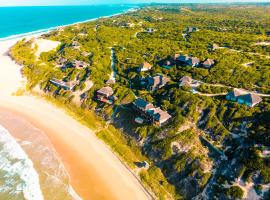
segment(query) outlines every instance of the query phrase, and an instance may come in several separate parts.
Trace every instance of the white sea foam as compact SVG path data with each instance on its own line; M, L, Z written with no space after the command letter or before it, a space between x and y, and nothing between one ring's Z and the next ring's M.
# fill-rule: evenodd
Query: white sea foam
M14 197L23 195L26 200L43 200L43 197L39 182L39 177L33 166L32 162L27 155L16 141L5 128L0 125L0 178L1 182L0 187L0 193Z
M40 174L40 186L42 190L47 192L43 195L48 199L67 200L83 200L76 192L70 184L70 177L63 164L61 160L53 146L50 142L45 133L44 133L39 129L33 126L26 121L21 119L24 125L26 132L20 132L24 135L23 140L17 141L35 164L37 173Z
M74 190L70 184L68 190L68 191L70 195L71 195L74 200L82 200L82 199Z

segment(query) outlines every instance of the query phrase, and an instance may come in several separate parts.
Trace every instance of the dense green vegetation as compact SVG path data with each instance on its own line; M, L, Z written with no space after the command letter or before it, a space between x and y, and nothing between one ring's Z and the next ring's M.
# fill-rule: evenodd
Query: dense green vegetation
M244 183L253 182L256 190L267 199L270 179L269 156L266 152L270 150L270 97L263 97L263 101L253 108L227 101L222 93L227 93L233 86L270 95L270 46L256 45L259 41L269 42L270 20L270 6L240 5L236 6L210 5L173 6L165 5L145 8L122 15L67 27L42 36L46 39L60 41L61 45L55 51L43 52L38 60L34 55L36 48L32 40L18 42L10 51L11 56L19 63L23 65L23 73L28 80L28 89L32 90L41 89L51 100L66 108L84 123L96 131L97 136L107 143L132 169L140 168L135 164L146 160L150 165L149 169L140 169L139 175L145 186L149 189L160 199L190 199L199 195L207 188L204 194L217 199L241 199L244 194L241 188L234 185L237 178L241 179ZM146 124L138 125L133 120L139 115L130 105L136 97L141 97L168 112L172 115L172 120L165 126L159 127ZM171 60L176 53L189 54L203 61L209 58L215 60L215 65L209 68L173 65L171 69L166 69L160 66L161 61ZM112 71L112 59L115 63L116 83L110 85L118 98L113 106L98 102L95 97L96 91L105 85ZM166 75L172 79L166 86L156 91L148 91L140 84L144 77L158 73ZM203 83L195 89L203 94L220 94L220 96L206 96L192 92L190 87L179 87L179 80L185 75ZM88 67L80 69L70 67L62 69L58 66L60 57L66 59L67 64L77 60L89 63ZM67 82L77 80L77 86L70 91L53 85L50 81L53 77ZM138 72L138 66L143 62L148 62L154 67L148 72ZM184 37L182 34L187 26L199 27L199 31L190 33ZM210 47L215 43L222 47L214 50ZM79 42L79 48L74 48L73 41ZM153 33L146 32L147 28L155 28ZM90 88L86 88L90 80L94 85ZM127 22L133 26L124 26ZM103 119L108 122L96 122Z

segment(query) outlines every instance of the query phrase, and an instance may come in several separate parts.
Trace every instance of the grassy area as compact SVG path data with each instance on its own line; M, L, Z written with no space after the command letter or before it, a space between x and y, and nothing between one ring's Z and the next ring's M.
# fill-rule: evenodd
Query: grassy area
M139 149L129 140L123 137L123 134L122 134L112 126L109 126L108 129L104 129L96 133L97 137L103 141L108 145L109 145L112 150L122 159L128 164L131 169L133 169L136 167L135 163L137 162L141 162L148 159L141 154Z
M143 170L140 174L140 177L144 184L148 184L146 185L151 188L154 193L157 194L158 199L162 199L160 200L167 199L182 199L182 197L178 195L176 195L175 190L175 188L167 182L168 181L164 178L163 174L159 168L155 167L150 167L147 171Z

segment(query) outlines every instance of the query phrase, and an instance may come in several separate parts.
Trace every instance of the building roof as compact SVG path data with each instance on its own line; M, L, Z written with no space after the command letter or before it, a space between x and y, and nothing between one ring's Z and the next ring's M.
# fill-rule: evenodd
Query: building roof
M160 74L159 74L155 76L150 78L151 82L150 80L150 83L153 87L154 88L158 86L162 87L163 86L167 84L170 80L170 78Z
M79 68L84 68L88 66L88 63L87 63L83 61L74 60L72 63L74 66L74 67Z
M60 58L59 58L58 62L61 64L63 64L67 62L67 59L62 57Z
M200 63L200 59L196 57L192 57L191 60L191 64L194 65Z
M241 98L246 102L250 103L251 105L260 103L262 100L263 99L259 96L255 94L251 93L244 95L238 98Z
M234 97L238 97L244 95L248 94L247 93L246 91L240 89L234 88L232 92L229 93L230 95Z
M212 49L215 50L219 48L219 45L215 43L212 45Z
M140 67L142 69L150 70L152 67L152 65L150 63L146 62L145 62L141 64Z
M180 55L178 58L179 61L184 62L188 61L191 57L187 55Z
M167 66L170 66L174 64L174 62L170 60L166 60L164 64Z
M183 86L191 86L192 82L192 78L188 76L185 76L181 78L180 81L180 85Z
M150 33L154 32L154 28L147 28L147 32Z
M153 104L149 103L143 99L141 98L136 99L133 103L134 105L144 110L148 110L149 109L154 108Z
M164 111L159 108L154 108L152 109L151 109L147 111L148 113L148 114L152 115L155 120L158 121L163 122L161 121L166 121L171 118L171 114L170 116L166 111Z
M190 65L195 65L199 63L200 63L200 59L196 57L192 57L187 55L182 55L178 57L178 60L182 62L184 62Z
M108 86L104 87L97 91L98 94L109 96L112 96L113 94L114 93L112 88Z
M53 78L49 81L52 83L58 86L67 88L72 89L76 86L77 82L72 81L68 82L64 82L63 80L60 80Z
M211 66L215 64L214 60L212 59L208 59L204 61L203 64L203 65L209 67L207 66Z
M234 87L233 91L230 92L226 95L230 98L234 98L238 100L240 100L246 103L246 104L250 104L249 106L253 107L255 105L261 102L262 100L262 99L259 95L252 93L250 93L247 91L235 88Z
M173 57L174 60L177 60L180 56L180 54L175 54Z
M193 32L197 30L197 29L198 28L194 27L188 26L190 27L186 27L186 32Z
M77 41L73 41L71 45L74 46L80 46L80 43Z
M155 108L153 104L149 103L144 100L140 98L137 98L133 103L134 105L144 111L145 113L146 114L154 120L159 122L162 123L166 122L167 120L171 118L171 114L170 116L166 111L164 111L159 108Z
M91 55L93 53L85 52L85 51L81 53L83 56L87 57Z

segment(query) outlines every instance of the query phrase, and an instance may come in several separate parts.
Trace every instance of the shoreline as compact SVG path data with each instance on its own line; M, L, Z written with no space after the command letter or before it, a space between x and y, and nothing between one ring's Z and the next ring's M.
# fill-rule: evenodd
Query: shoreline
M9 105L0 99L0 111L6 111L22 118L32 125L40 130L46 135L60 157L70 177L70 181L72 186L78 195L83 199L147 199L151 199L144 187L126 165L122 163L120 159L114 154L108 146L96 137L94 132L81 124L71 117L66 114L61 110L41 99L29 96L22 96L18 100L12 99L8 99ZM44 108L38 111L31 110L31 107L35 108L34 104L38 104ZM66 133L63 132L63 127L67 124L61 120L67 120L70 127L66 127ZM44 116L37 118L37 116L41 116L44 110L48 112ZM77 155L83 156L78 159ZM53 109L51 113L47 111ZM90 188L90 182L93 188ZM72 130L67 130L71 127Z
M58 29L81 24L95 21L101 19L106 18L104 19L109 18L117 16L131 12L133 12L141 7L133 7L135 8L130 8L123 12L110 15L106 16L102 16L90 19L85 20L72 23L71 24L61 25L51 27L37 30L24 33L16 34L4 37L0 37L0 42L5 41L13 40L18 39L22 39L26 37L30 37L41 36L39 35L50 33L50 32Z
M39 189L42 194L43 199L49 199L53 198L56 192L61 193L59 200L68 197L68 199L72 198L75 200L82 200L78 195L73 188L70 183L70 177L62 162L60 157L44 132L34 126L19 115L10 111L0 108L0 128L2 127L7 130L9 135L10 135L20 148L12 151L16 156L16 152L21 149L27 157L26 160L33 165L33 170L37 173L38 181L34 186L39 186ZM49 188L47 184L55 186L53 187ZM47 163L48 159L50 162L49 166ZM30 191L25 191L23 192L32 192ZM55 180L59 180L56 183Z
M77 193L84 199L150 199L152 198L139 180L132 172L115 154L107 145L97 138L94 132L71 117L62 110L52 105L46 101L33 96L12 96L11 94L16 92L21 85L23 79L20 73L21 66L12 61L10 57L5 54L11 46L24 37L20 37L7 40L0 41L0 67L2 72L0 75L0 110L4 109L24 118L34 126L43 131L47 136L60 156L63 163L70 176L71 184ZM32 38L45 33L42 33L26 36ZM65 127L65 133L63 133L63 127ZM93 18L91 21L97 20Z

